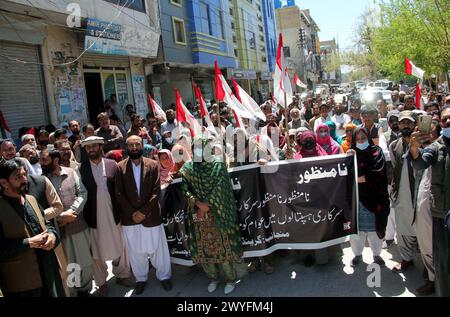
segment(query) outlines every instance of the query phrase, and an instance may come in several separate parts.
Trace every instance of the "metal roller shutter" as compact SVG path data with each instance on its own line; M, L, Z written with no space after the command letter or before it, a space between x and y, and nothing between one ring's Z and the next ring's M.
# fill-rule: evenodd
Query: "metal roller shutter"
M33 64L24 64L0 56L0 108L3 113L12 132L13 137L17 137L19 128L24 127L32 127L47 124L48 120L44 85L41 65ZM40 62L39 50L38 46L14 43L10 42L0 41L0 52L8 56L29 62L37 63Z

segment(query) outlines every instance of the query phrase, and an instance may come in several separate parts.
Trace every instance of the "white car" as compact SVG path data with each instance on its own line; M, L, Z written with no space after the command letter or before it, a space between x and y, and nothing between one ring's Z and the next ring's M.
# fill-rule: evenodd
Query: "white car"
M348 101L350 96L350 94L346 93L342 94L343 93L339 94L335 94L333 98L336 103L343 103L344 96L347 101Z
M388 104L392 102L391 95L392 91L388 90L383 90L375 88L367 88L367 89L361 92L361 101L365 104L375 104L377 101L377 95L381 94L381 96Z

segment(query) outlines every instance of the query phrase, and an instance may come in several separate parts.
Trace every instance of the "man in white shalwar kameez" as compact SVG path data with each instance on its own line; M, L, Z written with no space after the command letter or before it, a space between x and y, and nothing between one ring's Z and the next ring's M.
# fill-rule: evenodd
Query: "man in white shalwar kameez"
M84 213L86 221L91 229L91 247L93 256L94 268L94 279L97 286L99 286L99 296L105 296L107 292L107 286L106 281L108 274L106 261L112 261L113 273L118 279L118 283L129 287L135 285L131 280L131 272L126 248L123 241L122 228L120 224L120 217L115 195L115 175L117 171L117 165L114 161L106 159L102 157L103 152L102 150L103 138L94 136L86 139L81 143L89 157L89 161L83 162L80 168L80 173L84 184L88 192L88 198L85 206Z
M160 193L159 164L155 161L143 157L143 140L137 136L130 136L125 143L129 157L118 164L119 169L116 175L116 196L119 204L125 239L130 258L131 267L137 280L135 294L139 295L143 293L148 277L149 267L148 258L156 270L156 276L166 291L171 290L171 268L169 251L165 233L161 218L159 201Z

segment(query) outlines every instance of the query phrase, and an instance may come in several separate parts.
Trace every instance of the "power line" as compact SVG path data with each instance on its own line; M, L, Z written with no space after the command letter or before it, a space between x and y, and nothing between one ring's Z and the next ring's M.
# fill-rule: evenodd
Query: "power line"
M22 37L18 31L8 18L6 17L4 13L0 11L1 14L6 21L12 28L23 43L25 43L24 39Z
M55 21L47 15L44 11L45 10L40 9L40 8L35 6L30 0L26 0L31 6L37 10L43 15L50 21L54 24L51 25L54 25L59 26L71 29L83 30L84 32L84 29L75 27L70 27L66 25L59 23ZM54 2L53 4L55 5ZM58 9L59 11L59 8Z
M24 64L32 64L44 66L53 67L67 66L72 64L78 61L88 50L92 48L106 31L110 28L113 23L122 13L122 12L119 8L118 10L118 14L111 20L107 26L96 38L89 47L86 48L77 58L72 61L55 65L43 63L29 62L8 56L8 55L0 53L0 57L1 56L10 60ZM19 37L22 41L22 43L26 44L22 37L18 34L17 30L13 27L9 21L10 20L7 20L14 29ZM128 5L129 0L126 0L125 4L121 7L122 9ZM132 0L129 5L130 5L136 0Z
M132 19L133 21L138 23L142 25L143 26L148 29L153 30L152 28L151 28L147 25L136 19L135 18L135 17L126 12L121 10L122 13L126 15ZM113 7L118 9L119 10L116 6L118 6L118 4L114 5L114 4L107 1L104 1L108 4ZM148 16L150 21L153 25L155 25L155 21L153 21L150 17L151 16L145 15ZM135 1L136 0L133 0L133 1L130 5Z

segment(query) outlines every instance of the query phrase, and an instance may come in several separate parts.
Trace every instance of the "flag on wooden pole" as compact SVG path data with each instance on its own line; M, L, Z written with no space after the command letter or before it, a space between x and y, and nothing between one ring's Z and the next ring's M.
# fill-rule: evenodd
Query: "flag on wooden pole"
M410 75L412 75L422 80L423 80L424 75L425 71L416 66L407 58L405 58L405 74Z

